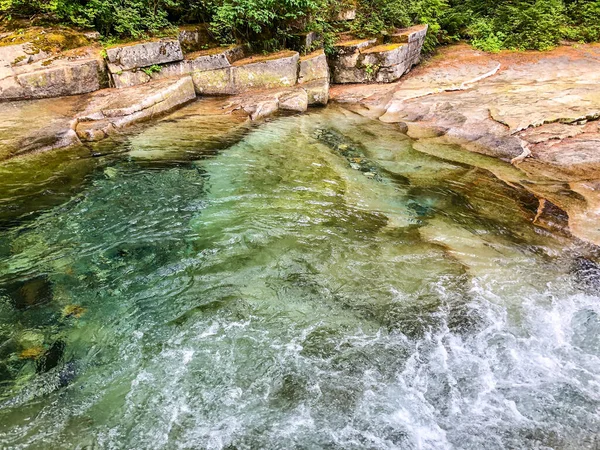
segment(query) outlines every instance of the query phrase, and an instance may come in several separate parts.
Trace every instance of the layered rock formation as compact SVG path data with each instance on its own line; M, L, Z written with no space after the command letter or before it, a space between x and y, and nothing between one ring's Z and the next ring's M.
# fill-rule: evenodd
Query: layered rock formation
M570 232L586 240L600 245L600 232L595 224L600 217L595 205L600 204L598 193L600 184L593 180L600 179L600 159L597 151L600 140L600 129L597 120L600 116L600 45L562 47L547 53L521 53L505 52L495 55L478 52L464 44L444 49L440 54L396 84L379 85L334 86L331 91L332 98L359 113L400 127L417 140L416 149L447 158L468 160L486 168L508 183L521 185L540 199L540 215L552 204L568 212ZM478 159L453 149L465 149L482 156ZM511 163L510 170L487 156Z
M421 25L401 30L391 36L391 42L383 45L376 39L352 40L343 40L335 45L335 51L330 62L333 82L342 84L347 83L364 83L368 82L389 83L397 80L419 62L421 51L427 31L427 25Z

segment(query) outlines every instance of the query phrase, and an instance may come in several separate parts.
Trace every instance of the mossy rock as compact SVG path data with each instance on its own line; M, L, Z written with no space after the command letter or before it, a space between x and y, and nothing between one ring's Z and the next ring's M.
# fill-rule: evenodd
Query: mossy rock
M85 36L84 32L65 27L54 27L50 28L36 27L16 30L4 36L0 40L0 46L4 46L27 43L32 43L32 53L35 54L41 51L53 54L73 49L93 45L98 45L96 41Z

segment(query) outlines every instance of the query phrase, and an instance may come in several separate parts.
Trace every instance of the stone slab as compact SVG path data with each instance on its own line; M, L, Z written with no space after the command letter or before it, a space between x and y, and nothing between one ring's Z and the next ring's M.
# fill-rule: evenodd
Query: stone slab
M321 79L329 79L329 68L326 56L323 50L319 50L308 55L301 57L299 64L298 83L305 83Z
M207 71L194 71L191 75L195 89L198 95L228 95L237 93L237 89L234 82L233 69L232 67L225 68Z
M184 58L179 40L175 39L164 39L164 40L145 42L137 44L110 48L106 50L109 66L111 73L115 73L122 71L142 68L160 64L183 60Z
M0 80L0 100L47 98L72 95L77 95L92 92L106 87L107 83L104 61L99 58L84 58L75 60L59 59L42 61L27 65L13 68L14 76Z
M234 63L233 68L234 85L237 92L242 92L254 89L268 89L280 87L288 87L293 86L297 83L298 71L299 53L287 51L272 55L267 58L253 57L240 60Z
M409 49L408 45L402 44L386 44L369 48L362 51L360 61L363 66L368 64L373 66L384 67L390 67L404 62L409 57Z
M108 89L94 97L84 112L77 117L77 124L75 128L77 134L82 141L94 141L102 139L117 130L149 119L172 110L196 98L192 77L188 76L177 80L163 80L139 86L118 91Z

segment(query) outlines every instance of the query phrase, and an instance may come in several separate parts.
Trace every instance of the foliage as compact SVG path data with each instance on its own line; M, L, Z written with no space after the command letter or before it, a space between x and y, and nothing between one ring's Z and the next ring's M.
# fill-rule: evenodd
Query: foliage
M565 37L576 41L591 42L600 40L600 0L575 0L567 4L566 9L569 20L566 25L562 30Z
M162 70L162 66L158 65L152 65L152 66L144 68L141 70L145 73L150 77L155 73L157 73L161 71Z
M398 27L404 27L417 23L428 23L430 27L425 47L429 52L438 44L465 38L471 40L474 46L486 51L498 51L502 49L547 49L553 47L563 38L579 41L600 41L600 0L44 0L0 0L0 18L6 22L11 20L46 21L96 29L107 38L136 38L163 33L172 26L188 23L208 23L211 36L222 43L241 41L254 43L267 50L285 46L292 34L307 30L319 31L324 37L326 50L330 52L336 31L350 31L359 36L386 35ZM335 22L336 12L355 7L357 11L356 20L349 22Z

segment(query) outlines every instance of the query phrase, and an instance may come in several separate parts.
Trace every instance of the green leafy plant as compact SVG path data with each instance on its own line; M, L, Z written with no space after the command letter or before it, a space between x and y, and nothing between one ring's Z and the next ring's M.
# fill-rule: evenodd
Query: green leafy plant
M162 68L160 65L153 65L142 69L143 72L150 77L155 73L161 72Z

